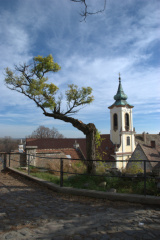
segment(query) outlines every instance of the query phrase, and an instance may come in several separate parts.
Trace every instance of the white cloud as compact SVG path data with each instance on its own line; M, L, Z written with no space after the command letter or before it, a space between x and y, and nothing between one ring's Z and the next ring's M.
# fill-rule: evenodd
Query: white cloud
M127 1L122 2L116 1L107 1L106 11L102 14L97 15L87 18L87 22L80 23L79 8L80 4L75 4L70 1L55 1L49 0L45 2L41 0L37 1L16 1L16 6L13 11L9 10L0 11L0 32L1 36L0 45L0 57L1 63L0 70L1 76L0 80L1 86L0 99L1 103L0 110L0 115L1 119L16 124L20 121L25 122L24 127L29 124L33 127L46 124L47 125L54 124L65 132L72 134L69 129L65 130L63 122L56 120L45 118L35 104L20 94L9 90L3 84L4 74L4 68L8 66L12 67L16 64L24 62L29 62L35 53L46 55L52 53L55 59L61 65L62 70L51 77L64 93L68 83L74 83L80 86L92 86L95 99L94 103L83 109L75 116L85 122L93 122L103 130L108 129L109 113L107 107L114 102L113 96L115 95L118 87L118 73L120 72L122 76L122 84L125 92L128 96L128 103L135 105L134 111L137 119L142 112L146 114L159 114L159 92L160 86L159 81L160 71L155 63L154 48L159 40L159 22L160 11L158 7L159 2L155 0L151 1ZM92 5L93 9L100 6L101 3L93 0ZM6 126L7 131L12 129ZM148 121L145 117L144 121ZM64 107L67 105L63 103Z

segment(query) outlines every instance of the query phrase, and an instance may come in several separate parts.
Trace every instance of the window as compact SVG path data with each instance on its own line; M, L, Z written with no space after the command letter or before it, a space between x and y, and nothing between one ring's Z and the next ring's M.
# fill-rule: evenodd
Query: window
M127 146L130 146L130 137L128 135L127 140Z
M125 130L128 131L129 129L129 114L127 112L125 115Z
M118 129L118 117L116 113L113 115L113 127L115 131Z

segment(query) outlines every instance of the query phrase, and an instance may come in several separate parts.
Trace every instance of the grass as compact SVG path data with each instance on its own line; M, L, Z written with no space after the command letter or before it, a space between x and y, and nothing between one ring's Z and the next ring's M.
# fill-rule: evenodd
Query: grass
M78 174L71 175L64 174L63 181L63 185L66 187L70 187L82 189L86 189L102 191L106 191L112 188L115 188L118 193L142 194L144 194L144 180L139 178L139 179L132 180L131 178L126 178L110 177L104 176L104 171L107 166L102 165L104 164L99 164L97 167L97 174L103 175L101 176L77 175L79 174L77 173L82 174L87 171L86 170L86 166L80 161L72 161L70 165L65 162L64 163L64 172L73 172ZM40 172L39 169L33 166L30 166L30 175L52 182L56 184L60 185L60 179L59 172L55 172L51 171L47 172ZM147 179L146 186L146 193L147 195L151 195L160 196L160 194L157 189L155 180L153 179ZM59 171L59 161L53 163L50 163L48 167L51 170L55 170ZM99 186L102 182L106 182L106 186ZM19 170L23 171L24 172L25 171L19 168Z
M44 179L45 180L59 185L60 183L60 178L58 176L54 176L53 174L46 172L35 172L33 173L32 171L30 175L40 178L40 179Z
M133 181L130 179L114 177L97 176L79 175L73 175L68 178L68 176L64 176L64 187L70 187L82 189L86 189L102 191L106 191L112 188L116 189L118 193L142 194L144 194L144 182L143 180ZM59 185L60 183L60 177L54 175L50 173L35 172L35 173L31 172L31 175L54 183ZM151 195L160 196L160 193L158 193L155 181L154 179L148 179L146 183L146 193L147 195ZM103 182L106 182L106 187L102 186L98 186Z

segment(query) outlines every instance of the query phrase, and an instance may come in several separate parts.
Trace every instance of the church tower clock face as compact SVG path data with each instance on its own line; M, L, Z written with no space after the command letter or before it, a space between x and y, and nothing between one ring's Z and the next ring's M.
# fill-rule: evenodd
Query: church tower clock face
M125 168L126 164L125 160L128 160L131 156L131 155L135 148L135 132L133 128L133 125L132 110L134 106L130 105L127 101L128 96L124 93L121 82L121 78L119 75L119 83L117 92L115 96L114 97L115 102L110 106L108 107L110 110L110 126L111 124L110 133L110 138L113 143L115 146L115 160L120 160L120 162L117 162L117 167L121 169Z

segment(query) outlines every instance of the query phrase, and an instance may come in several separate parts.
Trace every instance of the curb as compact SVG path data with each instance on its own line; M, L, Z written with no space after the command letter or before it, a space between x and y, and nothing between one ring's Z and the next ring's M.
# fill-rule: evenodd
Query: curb
M9 167L6 168L6 169L14 172L26 178L36 182L39 184L44 186L56 192L74 195L81 196L96 198L105 199L115 201L120 201L127 202L144 204L155 205L160 205L160 197L147 195L145 196L136 194L132 194L114 193L104 192L93 190L81 189L77 189L70 187L59 187L58 185L42 179L28 175L13 168Z

